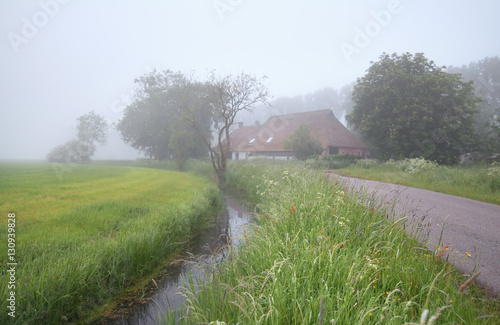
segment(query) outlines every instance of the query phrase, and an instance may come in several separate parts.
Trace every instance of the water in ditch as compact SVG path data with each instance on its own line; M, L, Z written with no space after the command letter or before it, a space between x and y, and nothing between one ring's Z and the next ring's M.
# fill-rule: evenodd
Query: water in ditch
M187 279L189 274L202 277L204 269L218 262L225 254L212 254L229 243L229 237L231 245L238 245L238 238L242 236L245 226L251 222L252 218L250 213L246 211L244 207L233 200L226 198L226 204L217 217L214 225L204 231L189 247L184 257L168 266L165 278L155 281L158 287L153 294L141 299L143 303L133 303L130 307L118 312L105 322L110 325L153 325L161 323L165 314L182 306L184 302L184 297L179 291L182 284Z

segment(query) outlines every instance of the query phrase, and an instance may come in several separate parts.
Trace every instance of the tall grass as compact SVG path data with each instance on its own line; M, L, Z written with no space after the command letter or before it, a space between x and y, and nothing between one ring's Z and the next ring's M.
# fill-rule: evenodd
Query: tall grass
M229 258L207 274L210 279L200 288L196 288L194 279L185 285L186 305L177 321L182 324L461 324L496 324L500 322L498 305L486 299L475 287L473 281L465 284L469 277L461 274L443 259L447 254L446 248L438 247L431 251L408 236L404 228L411 226L408 219L388 214L387 205L369 195L354 193L342 183L329 180L323 172L315 172L297 165L256 162L244 163L230 164L228 179L231 184L257 206L257 223L245 233L241 247L232 251ZM174 322L174 316L170 316L169 322Z
M426 189L473 199L496 204L500 204L500 167L497 162L491 165L481 164L467 164L449 167L437 165L422 159L410 159L412 160L394 161L389 161L384 163L380 163L372 160L360 160L355 164L343 169L339 172L343 175L394 183Z
M1 213L5 216L9 211L16 214L16 309L16 319L9 317L6 312L0 313L0 324L55 324L78 320L104 304L123 290L150 274L168 258L174 256L183 245L200 232L212 213L220 207L220 193L215 185L192 175L159 170L125 167L101 166L77 166L60 181L50 166L45 164L27 165L19 164L11 165L1 164ZM2 265L0 272L1 283L8 283L6 247L0 254ZM8 290L6 285L0 288L1 310L6 311ZM6 218L2 218L0 242L7 243Z

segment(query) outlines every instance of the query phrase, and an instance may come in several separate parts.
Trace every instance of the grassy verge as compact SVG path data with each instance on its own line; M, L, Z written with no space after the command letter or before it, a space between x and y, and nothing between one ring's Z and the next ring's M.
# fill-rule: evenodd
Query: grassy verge
M15 261L17 262L14 287L9 289L6 284L0 288L1 309L0 324L55 324L74 321L84 316L148 274L176 252L206 224L207 215L219 207L220 195L216 186L199 177L170 171L128 167L104 166L74 166L59 179L50 164L5 164L0 164L0 212L3 217L0 222L0 241L6 246L1 252L0 283L8 283L10 275L7 271L7 213L15 213ZM11 292L15 293L15 318L8 316L7 299L12 296Z
M500 165L481 165L483 164L452 166L454 167L439 166L417 159L413 159L399 162L391 161L384 163L379 163L370 160L362 161L343 169L338 172L342 175L393 183L420 188L426 189L495 204L500 204Z
M211 280L196 291L194 281L186 285L187 304L182 311L181 324L437 324L498 324L500 320L498 304L487 299L475 286L471 278L461 274L444 260L446 252L438 247L432 252L407 235L402 225L408 226L408 220L389 217L384 207L369 196L351 193L342 184L329 181L323 172L317 172L292 164L273 164L261 162L240 162L231 165L228 178L235 189L244 193L258 210L257 224L245 234L242 246L210 273Z

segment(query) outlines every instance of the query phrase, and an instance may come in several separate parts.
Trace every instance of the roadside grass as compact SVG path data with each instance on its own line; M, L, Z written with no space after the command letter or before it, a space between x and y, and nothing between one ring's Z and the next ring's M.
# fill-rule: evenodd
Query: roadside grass
M393 183L425 189L472 199L495 204L500 204L500 165L496 164L489 165L483 164L467 164L448 167L435 165L430 168L418 169L418 162L416 169L409 169L412 160L398 161L391 161L383 163L376 162L372 160L364 161L362 160L357 163L337 171L341 175Z
M95 309L104 305L126 288L141 280L170 258L208 223L211 216L220 206L220 195L216 186L205 179L189 174L153 169L127 167L88 165L75 165L59 180L50 164L40 163L1 163L0 168L0 211L2 215L0 239L7 246L7 214L13 212L16 216L16 278L14 290L2 286L0 293L1 309L0 324L55 324L75 321L88 315ZM0 254L1 262L0 278L2 283L8 283L7 264L7 247ZM7 300L13 290L16 294L16 319L8 317Z
M500 323L498 303L488 299L475 285L472 277L462 274L445 261L450 252L442 245L430 250L407 235L406 230L419 226L402 217L390 215L391 207L370 195L351 191L343 182L328 179L324 172L304 168L302 164L261 162L235 162L229 165L228 180L234 191L242 193L256 208L256 224L248 229L239 248L230 248L230 256L205 275L210 279L199 286L193 277L182 289L187 300L184 308L167 315L167 323L173 323L176 317L180 324L495 324Z

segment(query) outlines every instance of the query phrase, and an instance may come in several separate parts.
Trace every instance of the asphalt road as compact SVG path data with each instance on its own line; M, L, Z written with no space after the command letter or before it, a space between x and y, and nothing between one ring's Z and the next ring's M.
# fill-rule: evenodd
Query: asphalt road
M465 274L481 273L477 279L480 287L487 287L490 294L498 296L500 289L500 205L485 203L469 199L416 188L387 183L338 176L356 191L362 190L368 193L376 191L376 195L384 202L395 202L395 215L405 215L422 224L417 237L420 242L424 242L430 250L434 250L442 233L441 245L448 245L448 259Z

